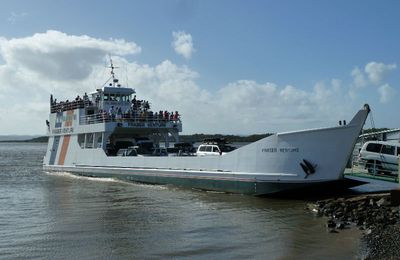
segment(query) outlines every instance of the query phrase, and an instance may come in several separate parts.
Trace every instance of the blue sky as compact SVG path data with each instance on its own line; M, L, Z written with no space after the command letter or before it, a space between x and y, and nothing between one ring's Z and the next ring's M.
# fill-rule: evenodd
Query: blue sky
M209 105L221 109L230 110L228 104L235 106L240 104L231 100L241 99L230 92L235 92L248 100L246 104L254 109L243 109L244 116L252 111L283 120L273 124L265 119L253 124L248 124L257 118L249 117L229 127L214 126L219 122L217 118L210 118L211 122L203 121L204 128L191 121L196 111L183 105L179 108L189 111L184 123L187 127L185 133L204 132L218 132L244 134L291 130L299 128L325 126L345 117L350 118L363 103L370 103L377 127L400 127L400 118L393 113L399 110L399 62L400 30L399 1L190 1L15 1L2 1L0 31L4 47L14 39L24 40L24 48L35 48L29 45L34 34L42 34L47 38L47 31L57 31L67 38L85 36L104 42L120 39L140 47L140 52L128 51L118 55L127 68L155 71L159 65L174 69L167 82L174 82L179 89L168 89L171 93L184 91L195 96L201 95L205 100L199 109L204 111L206 118L216 111L207 109L207 99L211 100ZM7 53L15 53L11 47L3 48L0 57L4 71L21 71L24 60ZM2 73L0 99L11 95L20 96L26 86L10 86L19 80L16 76L8 82ZM190 57L186 57L172 47L175 33L181 32L190 37ZM164 102L168 100L155 97L148 88L153 87L154 79L129 75L133 82L137 81L149 87L137 90L149 99ZM0 127L0 134L26 134L33 130L35 135L44 132L40 125L33 123L34 130L18 129L17 122L7 127ZM52 84L51 92L65 93L66 83L43 80L40 84ZM300 114L292 114L280 110L295 109L300 106L304 109ZM97 67L98 62L83 55L89 66ZM277 102L272 110L267 102L270 96ZM167 84L158 73L155 77L160 85ZM68 52L81 51L79 43L76 48L67 48ZM25 75L37 72L31 65ZM88 83L89 73L79 84ZM21 93L9 91L12 87L20 89ZM35 105L43 102L37 94ZM40 52L34 51L38 55L30 59L41 59ZM354 82L357 75L365 81ZM61 50L61 43L57 43L57 51ZM37 108L37 116L41 117L41 110ZM223 112L218 112L218 116L226 117ZM42 96L49 96L45 88ZM248 90L253 96L244 95ZM291 104L283 103L290 98ZM305 105L301 98L308 100ZM262 99L253 99L254 95ZM176 71L179 75L171 76ZM107 76L98 75L101 79ZM283 102L276 101L280 97Z

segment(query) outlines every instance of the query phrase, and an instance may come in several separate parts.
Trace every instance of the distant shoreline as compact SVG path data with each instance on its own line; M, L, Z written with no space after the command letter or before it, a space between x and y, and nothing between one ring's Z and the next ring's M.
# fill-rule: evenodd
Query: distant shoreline
M0 143L47 143L48 141L48 137L46 136L40 136L42 137L38 137L24 140L1 140Z

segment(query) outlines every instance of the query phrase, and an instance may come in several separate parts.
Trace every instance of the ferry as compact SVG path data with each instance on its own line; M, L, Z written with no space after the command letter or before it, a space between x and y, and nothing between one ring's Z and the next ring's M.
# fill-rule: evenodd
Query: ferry
M222 152L221 142L206 142L195 150L189 145L180 143L179 135L182 131L182 115L177 111L152 111L149 101L137 99L135 89L121 86L114 72L114 67L111 62L111 76L108 82L91 93L78 96L72 101L57 101L51 94L49 119L47 121L48 145L43 164L44 171L59 172L68 172L76 175L113 178L140 183L169 185L205 190L256 195L262 195L297 190L319 185L337 183L343 180L343 173L370 110L367 104L362 107L348 124L345 123L332 127L277 133L236 149L230 148Z

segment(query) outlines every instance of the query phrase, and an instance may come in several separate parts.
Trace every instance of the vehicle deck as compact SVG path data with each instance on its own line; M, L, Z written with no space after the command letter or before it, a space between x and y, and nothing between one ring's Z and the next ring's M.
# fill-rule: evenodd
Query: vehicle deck
M368 179L373 180L395 183L397 185L399 185L399 179L397 174L397 176L392 174L391 175L387 174L381 174L373 172L374 173L370 173L365 169L361 167L357 166L353 166L353 168L347 168L344 173L344 177L350 179L356 180L367 181L368 183Z

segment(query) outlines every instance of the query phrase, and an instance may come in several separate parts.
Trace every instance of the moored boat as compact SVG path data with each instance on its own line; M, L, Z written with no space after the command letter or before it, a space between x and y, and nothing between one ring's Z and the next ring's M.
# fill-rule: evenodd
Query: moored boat
M50 114L48 122L48 148L44 159L43 168L47 171L62 171L84 176L111 177L130 181L155 184L167 184L207 190L260 195L292 190L321 184L330 183L342 180L345 167L350 157L357 139L370 110L367 104L359 111L348 124L333 127L278 133L238 148L224 151L216 144L204 144L204 150L211 149L211 153L194 153L193 149L181 144L170 150L171 143L179 144L179 134L182 130L182 118L178 111L173 112L163 111L153 112L148 101L137 99L135 89L120 86L118 79L114 76L113 66L111 66L112 83L102 87L91 93L76 97L74 101L57 102L51 95L50 102Z

